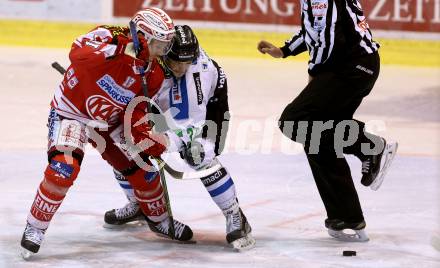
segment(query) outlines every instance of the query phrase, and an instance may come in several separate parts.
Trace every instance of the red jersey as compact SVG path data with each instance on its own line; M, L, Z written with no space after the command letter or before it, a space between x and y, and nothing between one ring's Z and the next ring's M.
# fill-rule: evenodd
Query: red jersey
M123 53L118 54L117 50L116 39L119 34L128 36L129 32L128 28L109 26L99 26L90 32L77 38L72 45L69 55L71 63L64 75L64 79L55 92L51 105L61 116L77 120L86 124L92 122L102 126L112 126L118 124L119 119L129 102L136 96L143 96L140 79L141 79L137 67L145 63ZM147 74L147 83L150 96L154 95L159 89L164 78L163 71L155 59Z

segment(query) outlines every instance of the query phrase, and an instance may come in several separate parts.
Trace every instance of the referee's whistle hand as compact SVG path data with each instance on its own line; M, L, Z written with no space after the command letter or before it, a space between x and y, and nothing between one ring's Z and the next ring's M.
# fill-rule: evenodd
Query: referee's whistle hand
M280 48L279 48L275 46L271 43L267 41L263 40L259 42L257 48L260 53L265 54L267 53L268 54L275 58L279 58L283 57L283 53Z

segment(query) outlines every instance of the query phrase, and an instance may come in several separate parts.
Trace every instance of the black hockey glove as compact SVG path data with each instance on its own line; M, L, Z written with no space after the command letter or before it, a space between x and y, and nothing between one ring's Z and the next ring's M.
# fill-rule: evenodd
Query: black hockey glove
M196 141L191 141L186 144L185 144L183 149L181 152L181 156L187 163L193 167L197 167L202 164L205 158L205 154L203 145L200 142Z
M199 170L204 168L210 166L216 155L214 151L215 145L210 140L200 138L196 138L196 139L189 142L185 144L183 149L181 152L181 157L191 166L195 169Z

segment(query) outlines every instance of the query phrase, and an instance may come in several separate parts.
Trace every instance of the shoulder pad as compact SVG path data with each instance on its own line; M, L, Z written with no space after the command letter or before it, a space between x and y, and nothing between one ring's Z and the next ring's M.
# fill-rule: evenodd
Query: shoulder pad
M114 38L116 36L123 35L128 36L129 31L128 27L115 26L111 25L100 25L102 26L98 26L98 28L103 28L109 30L111 34Z

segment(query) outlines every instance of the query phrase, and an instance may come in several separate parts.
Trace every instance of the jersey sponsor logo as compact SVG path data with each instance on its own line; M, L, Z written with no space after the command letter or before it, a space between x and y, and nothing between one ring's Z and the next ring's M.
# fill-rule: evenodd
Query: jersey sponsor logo
M134 78L130 76L128 76L122 86L125 88L129 88L130 87L136 82L135 78Z
M64 178L70 178L73 172L73 168L72 166L65 163L60 162L55 160L51 160L50 167L53 170L58 173L59 177Z
M118 85L110 75L106 74L101 78L97 81L98 86L104 91L115 101L120 104L127 105L135 95L133 92L129 91Z
M316 0L311 3L312 13L314 17L322 17L326 15L328 5L327 1L320 0L316 1Z
M102 43L93 41L89 40L91 41L86 41L85 44L87 46L95 48L93 49L98 49L101 44L102 46Z
M148 202L147 205L149 209L150 210L155 211L153 210L158 210L158 209L163 207L164 205L163 201L161 200L163 199L159 199L159 200L151 202Z
M202 104L203 102L203 95L201 81L200 77L200 73L198 72L194 73L193 72L193 76L196 89L197 95L197 99L198 105Z
M110 124L115 123L118 119L119 114L123 109L115 103L108 99L102 96L98 95L93 95L88 98L86 102L86 108L88 113L93 119L97 120L101 120L109 122Z
M68 80L67 85L70 89L73 89L79 82L78 80L75 76L73 77L72 78Z
M181 91L178 85L178 83L174 83L174 84L171 90L172 98L172 104L181 104L182 102L182 98Z
M362 71L371 75L373 75L374 72L371 70L363 66L359 65L357 65L356 68Z
M204 185L207 186L213 185L215 183L223 178L226 174L226 170L223 168L221 168L214 173L206 177L202 178L201 179Z
M72 68L68 69L68 70L66 74L67 79L69 79L73 76L75 72L73 68Z
M55 124L56 121L59 121L59 117L55 110L56 109L51 108L48 118L48 125L47 123L48 129L48 138L49 142L52 142L54 140Z
M311 3L312 9L313 10L320 10L327 9L327 3L326 3L323 1L315 1Z
M208 62L202 62L202 71L204 72L208 71L208 65L209 67Z
M39 193L38 194L34 202L34 206L32 208L32 213L35 217L36 218L43 221L47 221L51 219L53 215L57 210L60 205L58 204L52 204L48 202L41 197ZM33 210L35 209L39 209L37 211Z
M226 75L223 69L223 68L220 67L218 70L219 77L218 80L218 88L220 88L220 89L224 87L226 80Z

